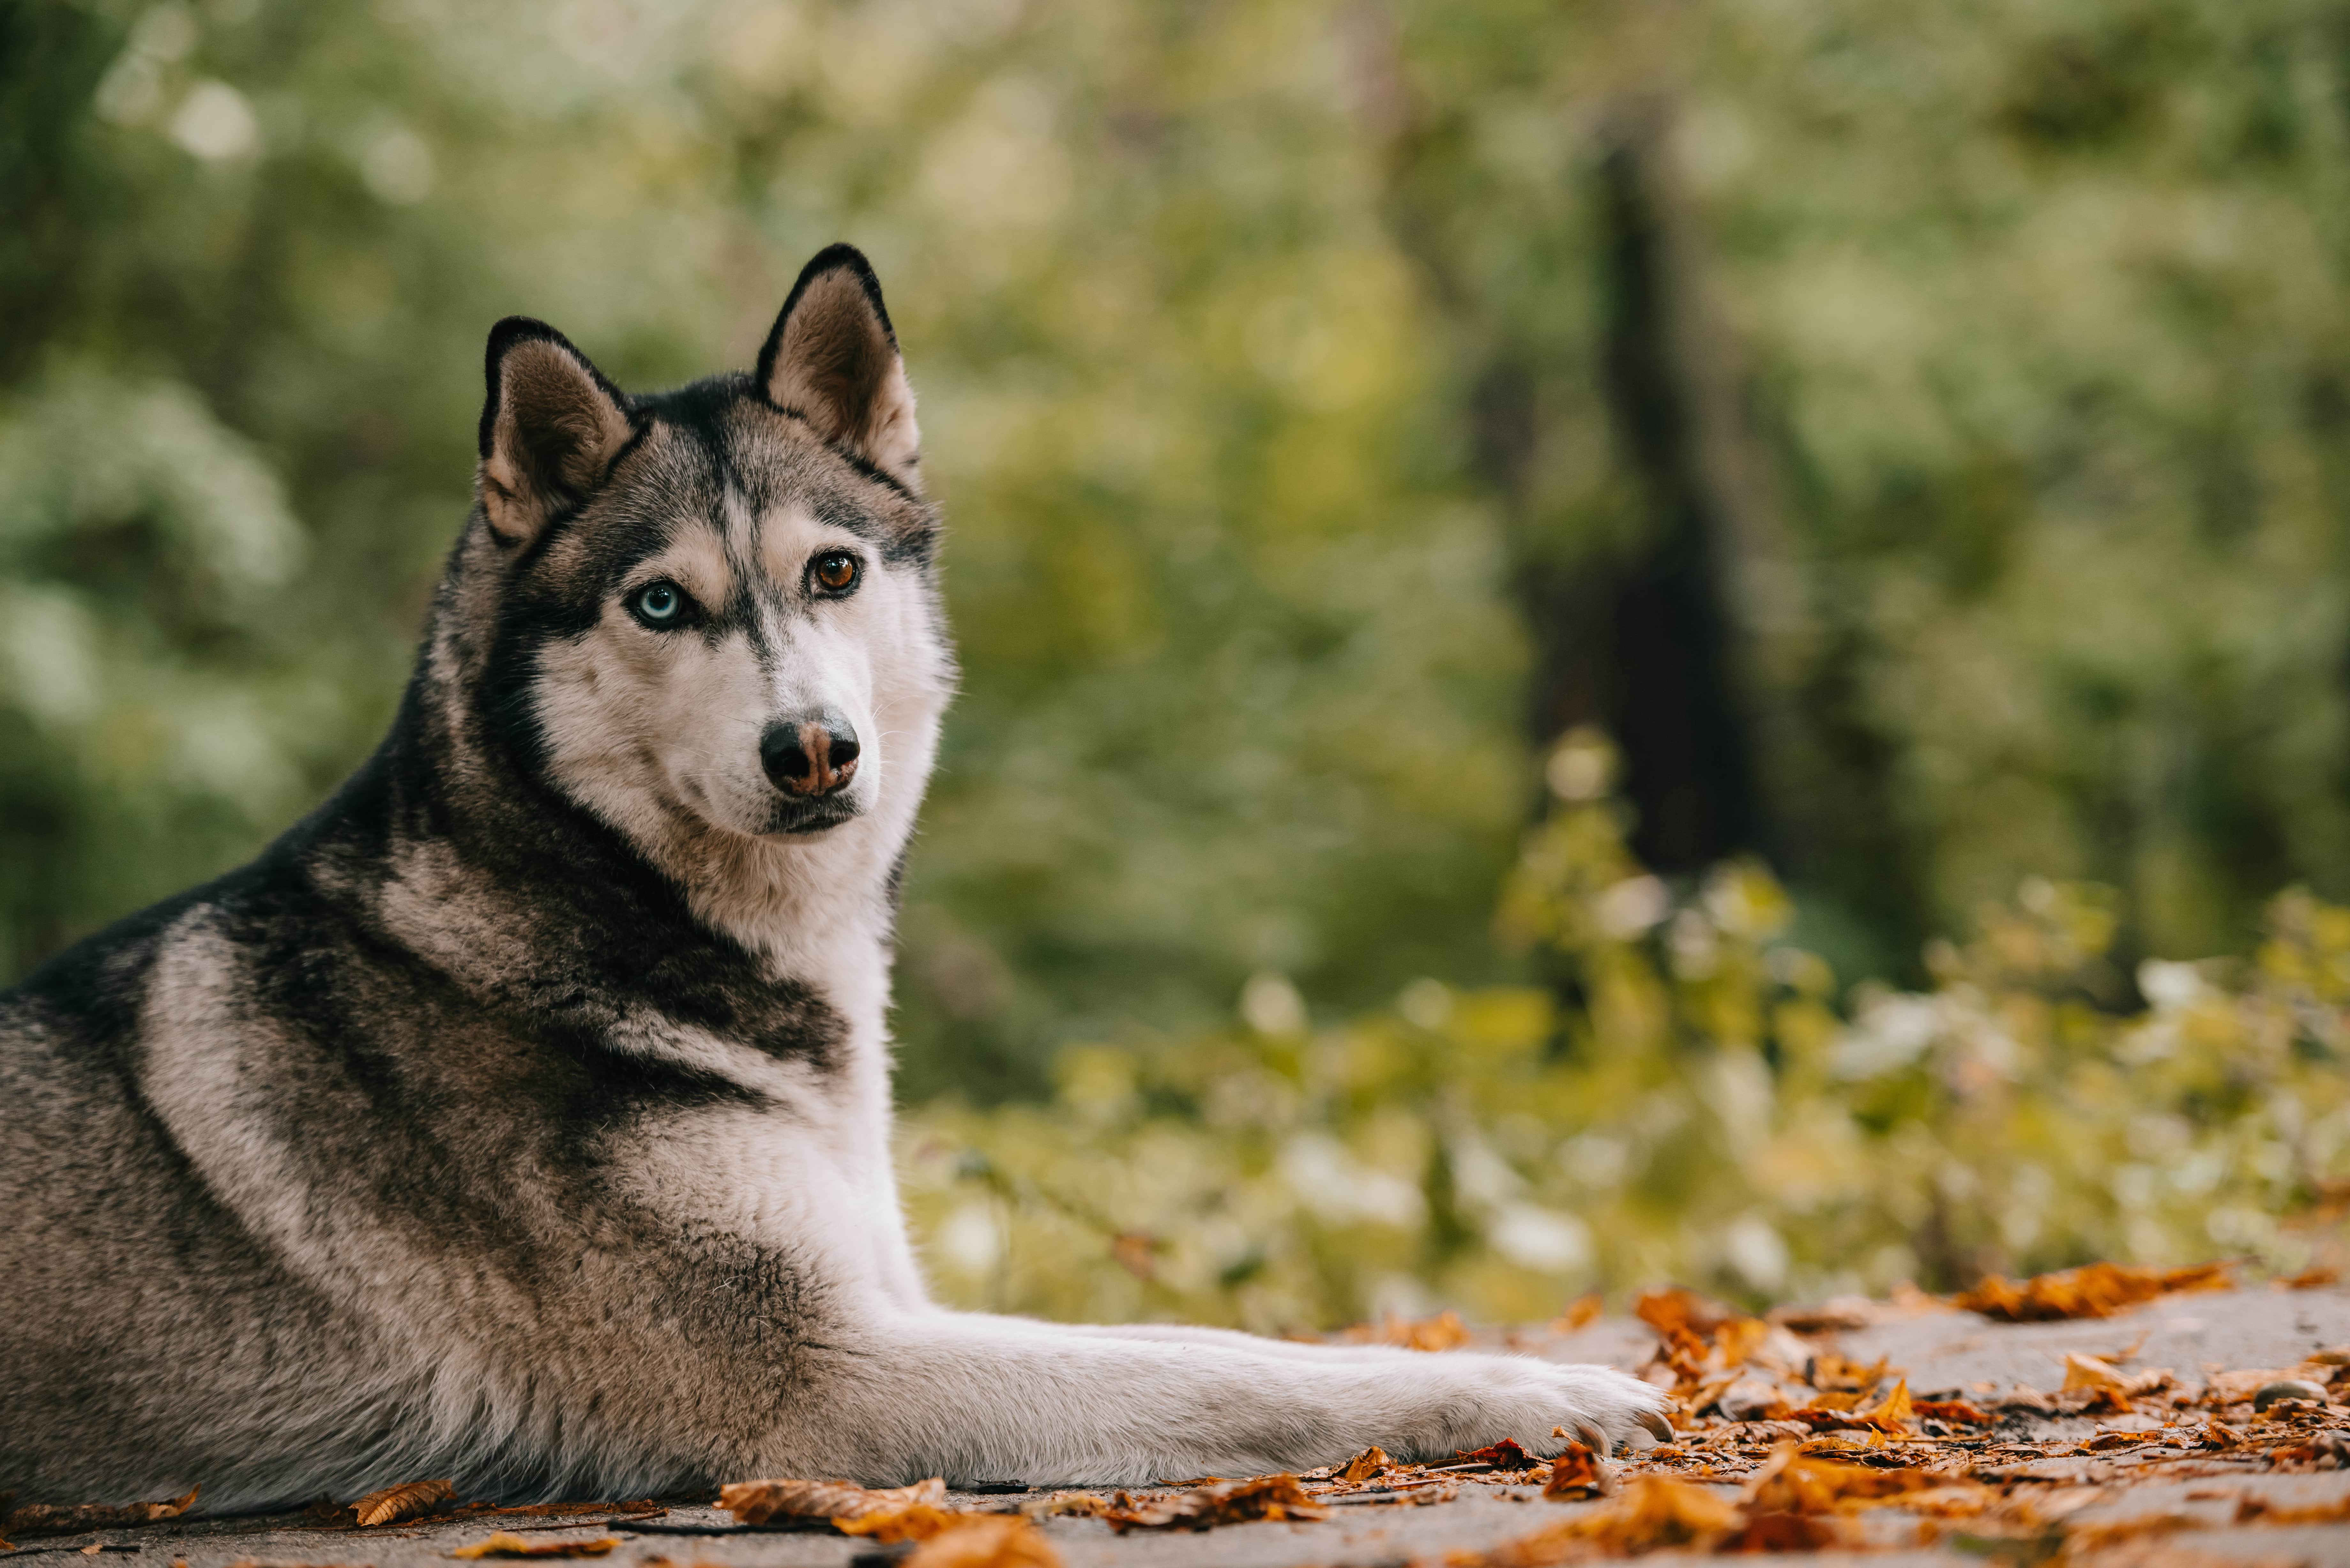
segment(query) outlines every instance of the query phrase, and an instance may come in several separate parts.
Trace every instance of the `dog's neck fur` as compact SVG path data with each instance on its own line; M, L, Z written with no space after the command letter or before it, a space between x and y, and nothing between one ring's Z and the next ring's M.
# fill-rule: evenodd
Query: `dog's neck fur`
M390 861L380 882L352 876L348 887L375 888L371 924L489 1004L557 1015L592 997L597 1013L660 1007L634 982L648 971L694 963L771 985L804 988L840 1018L844 1035L831 1066L851 1100L887 1109L886 1018L897 876L934 751L938 712L891 714L890 773L874 810L818 837L751 840L688 822L662 843L639 844L566 796L531 763L494 711L487 649L467 628L490 624L466 597L495 593L505 564L478 514L450 563L402 708L377 756L316 821L315 832L340 846L325 866L365 845L382 845Z

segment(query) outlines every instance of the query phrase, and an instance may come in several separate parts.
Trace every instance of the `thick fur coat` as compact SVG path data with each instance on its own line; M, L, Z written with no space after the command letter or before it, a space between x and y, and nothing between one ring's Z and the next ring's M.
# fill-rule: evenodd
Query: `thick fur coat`
M1509 1438L1551 1452L1557 1425L1610 1443L1658 1424L1656 1392L1620 1373L1515 1357L1294 1345L1214 1330L1080 1327L951 1311L931 1302L901 1220L890 1156L886 1017L896 884L955 676L934 576L939 521L920 485L914 404L878 285L861 254L834 246L801 275L754 369L646 397L621 393L551 327L510 318L491 336L474 508L450 558L402 708L380 748L337 794L249 866L130 919L66 952L0 1000L1 1492L60 1503L174 1494L200 1482L213 1509L255 1509L447 1474L466 1496L646 1495L758 1475L1116 1483L1319 1464L1373 1443L1423 1457Z

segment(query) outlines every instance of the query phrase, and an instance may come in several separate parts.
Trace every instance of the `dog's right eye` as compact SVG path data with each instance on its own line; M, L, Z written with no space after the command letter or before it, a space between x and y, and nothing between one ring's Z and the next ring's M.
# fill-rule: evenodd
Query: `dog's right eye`
M640 622L654 629L664 629L681 623L689 601L685 593L675 584L664 579L648 585L637 592L629 602L632 612Z

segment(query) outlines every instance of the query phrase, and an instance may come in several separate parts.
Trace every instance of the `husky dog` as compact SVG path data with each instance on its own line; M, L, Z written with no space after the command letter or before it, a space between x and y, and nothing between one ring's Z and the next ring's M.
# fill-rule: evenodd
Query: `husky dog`
M252 1509L445 1474L473 1498L652 1495L757 1476L1106 1483L1318 1465L1374 1443L1420 1459L1508 1438L1548 1453L1559 1426L1604 1449L1662 1424L1657 1391L1620 1372L1513 1356L1298 1345L1205 1328L1081 1327L948 1310L928 1297L893 1186L886 1021L896 885L955 674L935 581L939 519L920 482L915 405L875 275L857 250L835 245L802 272L753 370L651 396L624 394L549 326L509 317L490 334L474 504L448 561L403 704L382 745L334 796L245 867L125 920L50 961L0 1002L0 1490L57 1502L173 1494L200 1482L213 1509Z

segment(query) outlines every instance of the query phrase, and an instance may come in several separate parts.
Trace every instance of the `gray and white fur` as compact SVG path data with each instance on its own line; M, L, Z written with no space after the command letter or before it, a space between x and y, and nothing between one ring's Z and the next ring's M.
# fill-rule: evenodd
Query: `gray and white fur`
M887 1014L896 884L955 676L934 576L939 521L920 483L914 403L877 283L858 253L836 245L809 263L756 368L653 396L623 394L553 328L512 317L492 333L474 505L448 562L402 708L381 746L334 796L249 865L89 938L0 999L0 1491L57 1503L173 1495L199 1482L213 1510L250 1510L448 1475L466 1497L643 1496L763 1476L1106 1483L1318 1465L1374 1443L1420 1459L1508 1438L1554 1452L1557 1425L1615 1442L1659 1427L1658 1393L1622 1373L1513 1356L1298 1345L1206 1329L1083 1327L950 1310L931 1300L902 1222L891 1162Z

